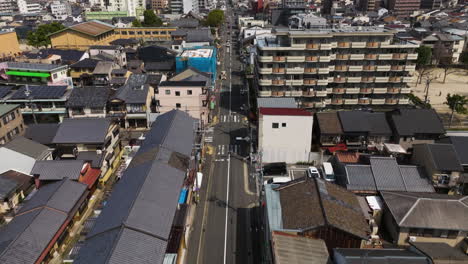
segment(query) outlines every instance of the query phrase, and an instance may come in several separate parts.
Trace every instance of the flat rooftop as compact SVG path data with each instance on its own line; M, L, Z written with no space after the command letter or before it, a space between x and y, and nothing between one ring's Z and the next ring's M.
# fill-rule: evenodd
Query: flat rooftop
M212 56L213 52L213 50L211 49L194 49L192 50L186 50L180 55L183 57L191 57L204 58L208 58Z

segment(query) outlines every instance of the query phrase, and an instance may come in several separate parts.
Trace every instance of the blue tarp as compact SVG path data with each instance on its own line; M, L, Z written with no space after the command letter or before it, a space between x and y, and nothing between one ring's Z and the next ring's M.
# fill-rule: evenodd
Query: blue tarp
M180 204L184 204L186 201L188 193L188 190L184 188L184 190L183 188L180 194L178 203Z

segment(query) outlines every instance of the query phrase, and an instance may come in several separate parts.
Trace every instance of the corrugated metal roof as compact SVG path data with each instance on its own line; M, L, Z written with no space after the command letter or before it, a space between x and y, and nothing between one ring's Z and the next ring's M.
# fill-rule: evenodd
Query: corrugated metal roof
M14 170L22 173L29 174L35 163L36 159L12 150L8 149L4 147L0 147L0 155L1 159L0 166L0 174L10 170Z
M406 190L409 192L436 192L421 168L416 166L401 165L399 166L402 178L405 184Z
M80 176L80 173L83 167L84 161L80 160L46 160L42 161L37 161L34 166L31 172L34 175L39 175L39 180L60 180L66 178L73 180L78 180Z
M10 112L19 107L19 105L15 104L0 104L0 117L1 117L6 114ZM1 99L1 95L0 97Z
M402 190L402 191L406 190L405 185L401 176L399 168L397 163L394 158L380 157L371 157L370 162L373 175L376 183L377 189L382 191L385 190Z
M273 190L273 188L278 186L280 185L274 184L266 184L268 185L264 185L267 211L269 226L270 230L280 230L283 228L282 219L282 215L279 192Z
M187 169L172 165L171 157L177 152L187 158L191 155L194 139L195 120L185 113L178 110L174 110L158 117L150 130L145 136L145 140L122 177L115 187L105 208L98 218L75 262L79 263L162 263L177 205L177 199L185 177Z
M264 107L269 108L275 107L276 108L297 108L297 104L294 98L287 98L289 97L281 98L266 97L262 97L257 99L257 104L258 108Z
M377 188L375 184L374 178L371 167L368 165L346 165L345 167L347 180L346 184L346 188L349 190L375 191L377 191Z
M50 72L59 70L63 69L67 69L68 66L64 65L50 64L35 63L15 62L7 62L7 65L8 69L25 70L35 71L46 72Z
M70 27L69 28L80 32L86 34L94 36L98 36L99 35L107 32L113 29L114 27L115 26L100 21L94 20L74 25Z
M49 148L46 146L33 141L21 136L15 138L11 141L7 143L4 147L11 150L22 154L30 157L37 160L41 160L45 158L49 153Z
M343 248L335 248L334 251L335 256L338 256L345 261L344 264L392 264L428 264L430 263L427 257L421 254L407 250L399 249L365 249Z
M325 242L323 240L282 233L277 232L273 232L272 237L272 241L275 264L332 264Z

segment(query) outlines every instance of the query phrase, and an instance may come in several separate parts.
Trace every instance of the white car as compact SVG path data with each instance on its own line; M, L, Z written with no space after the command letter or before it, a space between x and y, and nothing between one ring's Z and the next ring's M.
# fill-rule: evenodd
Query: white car
M317 168L313 166L312 166L307 169L307 176L311 178L320 178L320 174Z

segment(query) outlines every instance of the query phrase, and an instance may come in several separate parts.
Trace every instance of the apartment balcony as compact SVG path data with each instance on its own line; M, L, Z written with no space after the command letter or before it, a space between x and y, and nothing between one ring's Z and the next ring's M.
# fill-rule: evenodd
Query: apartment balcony
M379 48L380 44L379 42L367 42L366 47L367 48Z
M286 57L284 56L274 56L273 59L274 62L286 62Z
M340 99L334 98L336 99L331 99L331 104L334 105L343 105L344 101L344 99Z
M262 97L270 97L272 93L271 91L259 91L259 96Z
M332 94L333 92L333 88L326 88L327 95L328 94Z
M306 73L317 73L318 69L317 71L317 68L305 68L304 71Z
M350 60L363 60L365 57L365 55L363 54L351 54L350 56Z
M272 68L259 68L259 73L262 74L272 74L273 70Z
M310 91L310 90L308 91L302 91L302 96L307 97L313 97L315 96L315 92L314 91Z
M272 62L273 60L273 56L259 56L259 61L263 63Z
M337 45L338 48L349 48L351 47L351 43L349 42L338 42Z
M393 54L379 54L378 58L380 59L378 60L392 60L393 58Z
M371 83L374 82L374 77L362 77L361 80L361 82L367 83Z
M315 108L322 108L326 107L326 103L324 102L317 102L315 103L314 104Z
M416 70L416 65L406 65L405 67L405 71L407 71L411 72Z
M336 60L349 60L350 56L349 54L336 54Z
M305 108L315 108L315 103L313 102L302 102L302 107Z
M346 81L346 77L335 77L333 80L333 82L338 83L345 83Z
M390 71L391 67L390 65L381 65L377 66L376 72L377 71Z
M409 104L409 99L407 98L401 98L403 99L399 99L398 104L402 105L406 105Z
M346 90L345 88L333 88L332 91L333 94L344 94Z
M285 68L272 68L272 73L275 74L284 74L285 72Z
M358 104L362 105L366 105L370 104L370 99L368 98L359 98L358 100Z
M357 66L349 66L348 69L350 72L358 72L363 70L363 66L359 65Z
M381 105L385 104L385 99L372 99L371 102L372 105Z
M331 83L333 82L334 78L333 76L328 76L330 77L327 77L328 82Z
M317 84L317 80L315 79L304 79L304 85L315 85Z
M413 77L409 76L404 77L402 78L402 82L408 83L413 81Z
M387 92L387 88L373 88L373 93L376 94L386 94Z
M401 65L392 65L391 67L391 71L403 71L405 67L406 66Z
M302 79L298 80L286 80L285 83L287 85L298 86L302 86L304 83Z
M362 80L362 78L360 77L348 77L347 80L348 83L360 83Z
M345 99L345 100L344 104L347 105L357 105L358 103L358 99Z
M400 93L403 94L407 94L411 93L411 88L401 88Z
M286 91L272 91L271 94L272 97L284 97L286 93L284 92Z
M272 85L272 80L264 79L259 79L259 85L261 86L265 86Z
M292 45L291 43L291 48L305 49L306 48L306 44L304 43L293 43Z
M374 71L376 70L376 66L372 65L366 65L364 66L363 67L363 71Z
M328 79L321 79L317 80L317 85L328 85L329 82Z
M346 88L346 94L358 94L360 92L360 88Z
M320 44L316 43L310 43L306 45L306 49L311 50L318 50L320 48Z
M400 88L388 88L387 91L387 93L392 94L396 94L400 93Z
M359 93L362 94L368 94L372 93L372 90L374 89L370 88L360 88Z
M348 66L344 65L336 65L335 67L335 71L339 72L343 72L348 71Z
M329 68L327 67L325 68L319 68L318 71L319 74L328 74L329 72Z
M316 92L315 90L315 95L318 97L326 97L328 93L327 90L317 90Z
M287 62L304 62L305 60L305 56L287 56Z
M331 60L330 56L320 56L319 58L319 62L330 62Z
M332 44L320 44L320 50L331 50L332 48Z
M365 48L366 46L366 42L352 42L352 48Z
M418 54L416 53L409 53L411 54L407 54L407 59L410 60L416 60L418 56Z
M285 81L283 80L272 80L270 85L277 85L275 86L285 85Z
M400 77L390 77L389 80L389 82L401 82L402 80L402 78Z
M393 53L392 59L397 60L406 60L407 58L407 54L403 53L395 53L394 55Z
M389 98L385 99L385 104L390 105L394 105L398 104L398 99L392 99Z
M302 91L290 91L290 96L295 97L301 97L303 93Z
M366 60L377 60L379 56L376 54L366 54L365 57Z
M304 72L304 68L300 67L295 67L297 68L288 68L286 69L286 73L291 74L303 74Z
M306 62L316 62L318 61L318 57L316 56L306 56L305 59Z
M334 71L335 69L335 65L330 65L328 66L329 70L330 71Z
M326 104L331 104L332 100L330 98L326 98L326 100L325 98L323 102Z
M389 77L376 77L375 80L376 83L385 83L389 81Z

